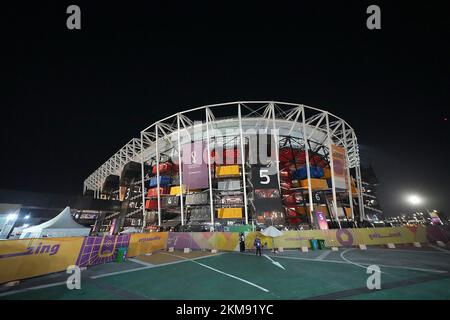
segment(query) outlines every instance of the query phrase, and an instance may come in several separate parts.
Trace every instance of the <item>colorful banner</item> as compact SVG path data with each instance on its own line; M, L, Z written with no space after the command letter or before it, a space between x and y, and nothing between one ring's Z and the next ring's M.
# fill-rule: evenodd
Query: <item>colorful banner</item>
M315 217L314 221L315 221L319 229L324 230L328 229L328 224L326 218L326 214L320 211L314 211L314 215Z
M115 259L117 248L122 247L128 247L128 257L136 256L170 247L180 250L190 248L195 250L206 249L216 249L220 251L237 251L239 247L239 232L201 232L195 233L155 232L152 233L96 237L77 237L34 239L8 240L0 241L0 283L43 275L64 270L71 265L86 266L110 262ZM324 239L326 246L354 246L359 244L374 245L384 245L388 243L401 244L410 244L414 242L441 241L446 243L450 241L450 226L404 226L389 228L343 229L284 231L282 236L274 238L264 236L259 232L245 232L246 249L252 249L255 238L258 235L266 248L280 247L294 249L310 246L309 239Z
M130 237L129 233L125 235L111 235L100 237L85 237L80 251L78 257L76 261L76 265L83 267L105 263L113 261L115 258L117 248L122 247L128 247Z
M185 248L190 248L194 250L203 249L214 249L226 251L238 251L239 233L235 232L174 232L170 232L167 242L167 247L173 247L178 250L182 250Z
M347 178L346 169L345 171L346 165L345 167L346 161L346 156L345 149L336 145L331 145L332 154L333 168L334 176L335 188L343 189L347 189L348 186L346 182Z
M132 234L129 243L127 256L132 257L137 256L156 251L157 250L165 249L166 247L168 236L168 232L157 232L153 233L140 233Z
M78 255L83 242L84 237L69 237L65 238L26 239L16 240L5 240L0 242L0 284L8 281L27 278L46 274L66 270L67 267L75 264Z
M436 212L429 212L429 215L431 218L432 225L442 225L442 222L439 216Z

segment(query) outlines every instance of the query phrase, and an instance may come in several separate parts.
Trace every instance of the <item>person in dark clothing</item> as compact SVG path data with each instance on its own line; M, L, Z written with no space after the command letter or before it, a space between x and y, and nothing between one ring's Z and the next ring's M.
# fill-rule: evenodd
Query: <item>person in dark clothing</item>
M262 246L261 241L258 236L255 239L254 244L256 251L256 255L258 255L258 252L261 257L261 248Z
M240 233L240 239L239 237L240 243L240 252L245 252L245 238L243 233Z

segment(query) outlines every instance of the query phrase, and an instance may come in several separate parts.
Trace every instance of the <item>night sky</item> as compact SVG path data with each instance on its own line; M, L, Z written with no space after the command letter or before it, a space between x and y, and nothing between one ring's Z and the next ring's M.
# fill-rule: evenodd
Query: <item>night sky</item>
M356 130L363 159L372 164L380 181L380 202L387 216L409 209L402 197L410 191L425 197L427 208L450 211L449 128L450 23L449 12L443 1L430 3L346 1L286 4L277 6L245 1L246 5L229 5L230 1L189 2L155 1L131 2L36 1L31 4L1 4L1 133L0 188L74 194L81 194L83 180L128 141L153 122L178 111L207 104L243 100L274 100L301 103L327 110L345 119ZM66 7L71 4L80 5L82 13L82 29L77 31L66 29ZM366 29L366 7L377 3L381 8L382 29L373 31Z

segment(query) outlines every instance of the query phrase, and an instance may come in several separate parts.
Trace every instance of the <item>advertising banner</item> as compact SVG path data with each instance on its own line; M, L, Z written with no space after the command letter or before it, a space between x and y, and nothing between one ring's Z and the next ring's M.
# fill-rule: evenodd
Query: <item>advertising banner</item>
M440 218L436 212L429 212L429 214L431 218L432 225L442 225L441 219Z
M314 211L314 215L315 219L314 220L317 225L318 228L322 230L324 230L328 229L328 224L326 218L326 216L323 212L319 211Z
M209 184L208 167L207 159L203 159L203 151L206 150L206 143L198 141L191 144L187 144L183 145L182 149L183 157L182 156L183 162L182 168L183 172L183 183L187 190L208 188Z
M88 267L86 266L101 264L113 261L115 258L116 253L116 249L120 247L128 247L130 237L129 233L125 235L109 235L101 237L85 237L84 239L76 261L76 265L83 267Z
M170 232L168 238L167 243L167 247L173 247L178 250L183 250L184 248L199 249L214 249L228 251L238 251L239 233L235 232Z
M146 233L142 234L142 233L131 234L129 244L127 257L132 257L141 255L159 250L166 248L168 236L168 232L157 232L153 233Z
M66 238L25 239L19 240L6 240L0 242L0 283L42 275L65 270L69 265L75 265L76 260L83 242L84 237L68 237Z
M334 145L331 145L332 154L333 168L335 183L335 187L341 189L347 189L347 185L346 180L347 182L346 165L346 157L345 148Z

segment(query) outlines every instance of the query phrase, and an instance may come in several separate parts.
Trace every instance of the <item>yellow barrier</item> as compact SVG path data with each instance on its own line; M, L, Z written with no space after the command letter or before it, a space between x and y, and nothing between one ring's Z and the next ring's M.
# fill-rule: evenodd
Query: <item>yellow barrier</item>
M65 270L68 266L76 264L78 257L82 255L81 250L84 237L68 237L63 238L28 239L18 240L6 240L0 242L0 283L42 275ZM317 230L285 231L282 236L275 238L265 237L259 232L249 232L245 234L246 249L253 248L254 239L258 235L267 248L280 247L292 249L310 245L309 239L324 239L327 246L352 246L360 244L373 245L381 245L389 243L402 244L427 241L428 231L426 227L409 227L404 226L391 228L345 229ZM131 234L128 246L128 257L137 256L171 246L181 249L188 247L195 249L215 249L227 251L234 251L239 249L239 232L225 232L179 233L157 232L159 233Z
M8 281L27 278L46 274L66 270L67 267L75 264L83 242L84 237L69 237L65 238L31 239L15 240L6 240L0 242L0 284Z
M168 232L157 232L157 233L131 234L128 250L127 256L132 257L137 256L156 251L157 250L165 249L167 244Z
M384 245L388 243L403 244L418 242L427 242L427 231L426 227L411 227L401 226L403 227L385 228L351 229L310 230L292 231L285 231L282 236L274 238L266 237L259 232L250 232L246 234L246 248L253 248L254 239L258 234L263 244L267 242L267 247L271 249L273 246L287 248L299 248L305 246L310 247L309 239L324 239L326 246L353 246L361 244L372 245Z

